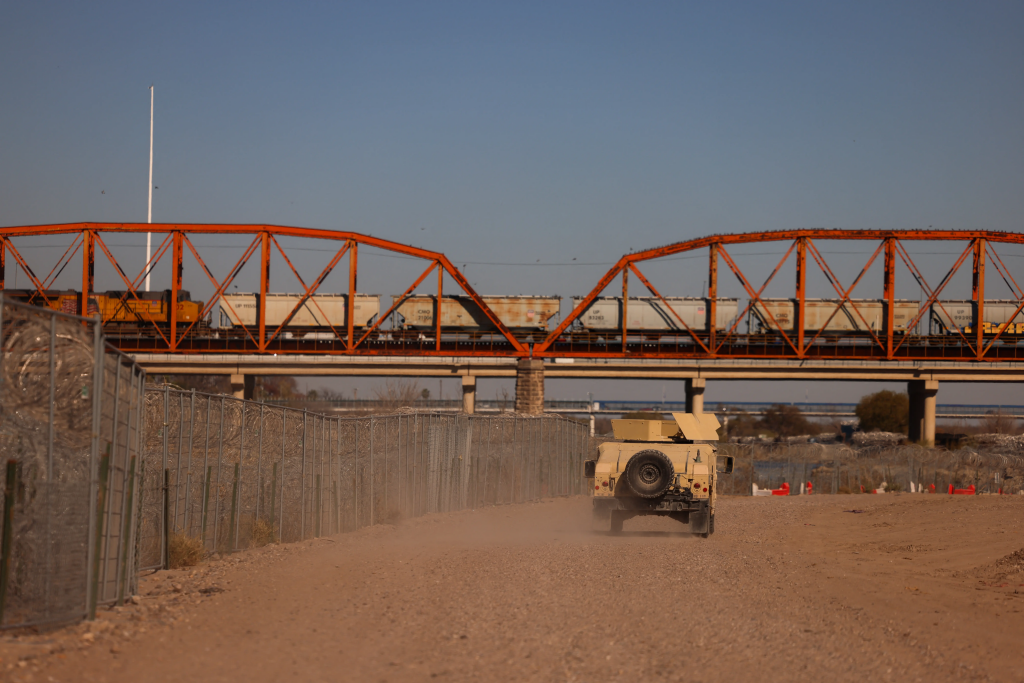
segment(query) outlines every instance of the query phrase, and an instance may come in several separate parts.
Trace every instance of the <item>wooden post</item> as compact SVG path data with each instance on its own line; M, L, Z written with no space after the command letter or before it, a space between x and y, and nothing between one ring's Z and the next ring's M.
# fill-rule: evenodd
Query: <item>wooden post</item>
M120 585L118 589L117 605L123 605L128 578L127 577L130 566L129 558L131 557L131 526L134 519L133 506L135 475L137 456L133 455L130 459L127 496L122 533L123 550L121 560Z
M10 574L11 557L13 550L13 521L18 469L18 462L14 460L8 460L6 471L6 478L4 490L3 517L3 532L2 545L0 545L0 626L3 622Z
M88 608L88 619L95 619L98 602L100 565L103 546L103 522L109 473L111 444L108 442L105 454L101 457L99 470L97 504L95 549L93 561L93 577Z

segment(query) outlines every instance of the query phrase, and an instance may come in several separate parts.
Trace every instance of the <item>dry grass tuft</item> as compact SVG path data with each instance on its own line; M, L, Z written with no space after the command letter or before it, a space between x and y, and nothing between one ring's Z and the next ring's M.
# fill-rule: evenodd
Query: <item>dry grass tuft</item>
M201 540L181 533L173 533L169 539L168 554L169 565L171 569L194 566L200 563L205 558L206 552Z
M262 518L256 520L252 530L251 547L261 547L276 542L274 527L272 523Z

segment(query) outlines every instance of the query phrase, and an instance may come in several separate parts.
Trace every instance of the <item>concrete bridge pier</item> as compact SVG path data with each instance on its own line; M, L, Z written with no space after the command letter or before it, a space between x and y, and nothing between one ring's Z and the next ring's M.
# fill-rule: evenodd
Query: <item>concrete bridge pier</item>
M517 366L516 381L515 408L517 412L529 414L541 414L544 410L544 365L542 360L526 359L520 359Z
M911 442L919 442L928 446L933 446L935 441L936 403L939 384L938 380L910 380L908 384L909 406L909 422L908 437Z
M231 390L234 397L239 399L252 400L254 395L255 375L248 375L232 374L230 377Z
M704 413L704 395L706 384L706 380L702 378L685 379L686 411L690 413Z
M462 375L462 390L463 412L466 414L475 414L475 400L477 377L470 375Z

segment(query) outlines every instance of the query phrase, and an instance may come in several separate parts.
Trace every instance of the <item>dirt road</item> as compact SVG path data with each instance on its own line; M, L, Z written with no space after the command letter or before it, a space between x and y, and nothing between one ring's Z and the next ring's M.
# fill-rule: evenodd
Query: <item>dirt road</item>
M674 533L673 521L650 518L631 519L620 537L590 531L589 499L570 499L433 516L301 544L264 548L185 572L162 572L144 581L142 603L107 615L101 624L50 638L57 652L6 670L13 680L58 681L557 681L1024 680L1024 498L889 495L726 499L721 502L714 536L707 540Z

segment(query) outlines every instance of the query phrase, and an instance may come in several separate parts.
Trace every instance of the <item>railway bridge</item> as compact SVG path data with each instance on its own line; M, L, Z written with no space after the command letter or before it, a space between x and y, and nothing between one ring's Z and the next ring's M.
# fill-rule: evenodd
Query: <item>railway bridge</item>
M686 382L687 406L700 411L707 380L906 381L911 399L911 439L933 441L936 395L942 382L1021 382L1024 376L1024 291L1000 251L1024 243L1024 233L961 230L795 230L710 236L623 255L584 297L572 297L572 310L555 325L531 309L519 319L476 291L445 254L353 232L268 225L103 223L0 227L0 287L7 296L84 315L101 315L110 342L154 373L230 375L236 392L244 396L257 375L461 376L465 410L473 412L477 377L516 377L516 409L533 413L543 409L545 377L677 379ZM357 290L360 246L421 260L425 270L409 284L398 282L389 309ZM707 296L684 298L666 296L643 271L647 263L691 252L707 254ZM821 244L863 242L873 249L857 276L844 284L826 259ZM736 245L780 243L786 250L766 279L758 284L744 273ZM158 244L136 274L115 256L111 235L155 234ZM928 278L913 258L917 245L938 242L953 245L953 260L943 276ZM303 272L288 254L297 241L307 241L331 258L320 272ZM228 262L212 258L201 238L226 235L238 251ZM787 269L793 282L792 298L768 299L765 289ZM947 288L968 259L971 263L970 291L951 299ZM294 276L301 291L292 295L274 292L271 267ZM726 299L719 295L719 270L735 277L746 299ZM258 270L258 288L247 296L231 293L245 267ZM808 297L807 275L815 267L823 277L829 298ZM142 291L159 264L169 265L170 280L157 292ZM28 289L5 289L7 260L30 281ZM106 265L119 290L96 293L97 269ZM882 298L854 298L856 287L881 279ZM921 301L899 300L897 286L919 290ZM345 288L324 286L334 270L344 273ZM210 290L204 301L191 301L188 288ZM417 318L405 306L415 295L421 303ZM379 307L372 315L357 310L362 300ZM990 288L1005 285L1008 293L993 300ZM646 296L629 292L632 280L639 282ZM214 310L220 313L223 324L212 323ZM612 286L620 296L602 296ZM61 255L44 263L46 252Z

